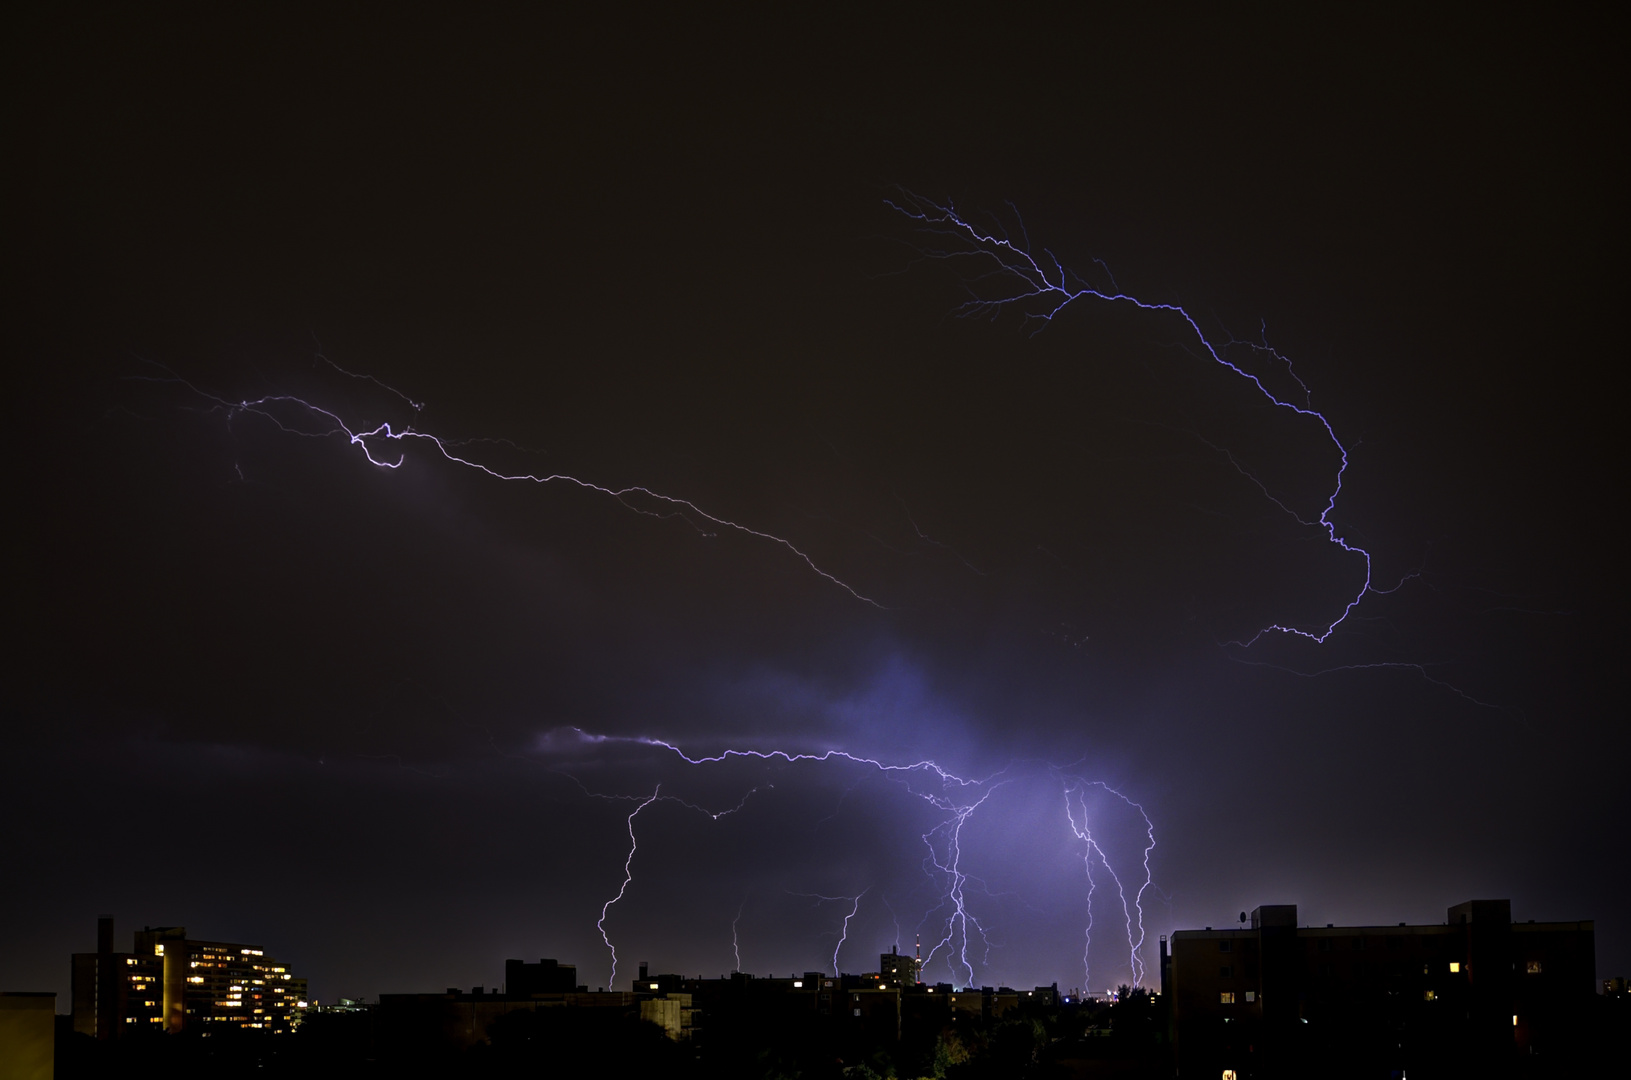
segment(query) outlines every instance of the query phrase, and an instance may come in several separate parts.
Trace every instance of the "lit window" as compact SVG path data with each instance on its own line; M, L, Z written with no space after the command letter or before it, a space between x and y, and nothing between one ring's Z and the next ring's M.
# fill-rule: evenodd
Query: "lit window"
M160 943L154 945L154 954L158 956L164 956L164 945Z
M1518 1026L1519 1020L1518 1015L1514 1014L1513 1017L1513 1026Z
M796 988L802 988L803 984L802 980L795 980L792 985Z
M127 958L127 965L135 965L137 962L137 960L133 958Z
M1426 1001L1432 1001L1436 1000L1436 991L1432 989L1428 989L1423 991L1423 999Z
M655 990L659 989L659 983L653 982L648 985L651 990Z
M1256 1001L1256 991L1245 991L1245 1001L1248 1003L1252 1003Z
M853 1008L853 1015L858 1018L861 1014L861 1008Z
M1526 974L1540 974L1542 971L1542 963L1538 960L1531 960L1526 962Z
M1235 1003L1235 993L1231 991L1224 991L1220 993L1220 1004L1231 1004Z
M1461 966L1459 962L1452 962L1449 963L1449 969L1450 973L1455 974L1460 972Z
M1222 1080L1237 1080L1237 1074L1235 1070L1231 1069L1224 1069L1222 1072Z

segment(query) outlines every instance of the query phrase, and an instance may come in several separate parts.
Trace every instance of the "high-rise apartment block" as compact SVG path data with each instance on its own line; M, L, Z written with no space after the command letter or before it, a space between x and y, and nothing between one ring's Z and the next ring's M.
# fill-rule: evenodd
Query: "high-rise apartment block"
M890 953L881 955L879 964L880 984L886 988L901 989L914 986L918 982L921 960L915 957L898 954L898 947L892 947Z
M285 964L267 955L260 946L188 939L185 927L145 928L135 933L132 952L115 952L113 918L99 918L97 952L73 954L72 979L74 1030L102 1039L118 1038L139 1031L173 1032L218 1025L286 1032L298 1022L306 1006L306 979L295 977Z

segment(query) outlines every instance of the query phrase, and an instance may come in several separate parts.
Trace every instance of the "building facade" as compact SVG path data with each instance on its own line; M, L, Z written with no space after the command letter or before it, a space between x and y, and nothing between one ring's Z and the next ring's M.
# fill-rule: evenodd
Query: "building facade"
M215 1025L286 1032L298 1023L306 1007L307 983L260 946L188 939L185 927L145 928L135 933L131 952L115 952L113 917L99 918L97 951L72 956L73 1021L75 1030L104 1040L149 1031L176 1033Z
M921 967L921 961L919 957L899 955L897 947L892 946L890 953L881 955L879 967L880 985L886 988L903 989L917 984Z
M55 992L0 992L0 1076L10 1080L52 1080L54 1073L55 1035Z
M1162 957L1162 991L1168 998L1181 1075L1296 1076L1318 1061L1327 1074L1461 1075L1470 1067L1500 1070L1525 1058L1563 1059L1577 1046L1582 1019L1590 1014L1596 987L1593 922L1512 923L1508 900L1457 904L1442 925L1299 927L1295 905L1259 906L1240 927L1175 932Z

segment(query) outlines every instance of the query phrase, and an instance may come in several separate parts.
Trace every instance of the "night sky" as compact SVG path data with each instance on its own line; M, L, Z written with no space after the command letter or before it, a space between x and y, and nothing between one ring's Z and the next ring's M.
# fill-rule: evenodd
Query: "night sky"
M107 8L11 18L5 81L10 624L0 769L6 812L0 989L68 991L70 952L93 950L96 915L266 946L325 998L498 983L504 957L557 957L603 987L612 961L595 923L622 881L636 806L633 882L605 921L623 966L715 976L737 966L762 975L828 967L852 906L840 967L874 971L878 951L944 937L949 911L922 836L947 819L923 794L990 795L962 826L963 902L982 924L964 969L939 952L931 980L1102 988L1134 978L1113 869L1131 894L1142 884L1143 820L1097 780L1142 806L1155 830L1143 910L1151 981L1157 935L1291 902L1309 923L1438 922L1460 900L1509 896L1516 919L1596 919L1599 974L1631 970L1623 671L1624 91L1615 33L1580 17L1287 12L1247 18L1085 10L961 18L934 4L879 12L515 18L384 5L335 14ZM1258 630L1275 623L1323 630L1362 587L1365 565L1315 528L1341 459L1318 422L1273 406L1175 316L1086 298L1040 323L1021 305L959 318L964 302L1009 287L892 208L916 193L1104 289L1186 308L1211 341L1267 344L1289 359L1351 457L1330 521L1373 556L1376 585L1324 644ZM446 460L428 443L371 442L381 469L310 409L220 407L221 402L296 395L359 429L412 426L487 467L670 495L763 537L638 494L624 502L570 482L504 482ZM686 763L647 738L702 757L732 748L934 762L977 787L841 761ZM1231 352L1281 394L1296 389L1269 354L1238 343ZM1102 853L1088 864L1065 808L1069 790ZM1095 936L1083 969L1090 869Z

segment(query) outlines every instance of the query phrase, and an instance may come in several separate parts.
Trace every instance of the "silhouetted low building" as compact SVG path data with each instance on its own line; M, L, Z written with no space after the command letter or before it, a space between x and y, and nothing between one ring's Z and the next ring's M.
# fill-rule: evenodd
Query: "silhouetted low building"
M569 993L587 989L578 985L575 966L558 964L556 960L545 958L533 965L518 959L510 959L505 961L505 992L511 996L528 997L534 994Z
M1162 991L1169 998L1181 1075L1296 1076L1316 1063L1325 1076L1356 1072L1417 1076L1459 1074L1469 1068L1495 1068L1527 1056L1562 1058L1574 1049L1595 997L1594 925L1590 922L1512 923L1508 900L1468 902L1451 908L1443 925L1298 927L1295 905L1262 906L1251 913L1249 926L1173 933L1170 954L1162 956Z
M713 979L652 972L642 962L627 991L537 991L539 985L567 986L569 966L547 961L532 965L510 960L502 991L449 989L442 993L381 994L372 1029L378 1058L389 1075L452 1075L489 1067L504 1075L564 1069L563 1062L594 1059L615 1062L620 1075L638 1075L633 1063L658 1069L664 1062L702 1069L699 1075L758 1075L766 1053L786 1062L788 1071L840 1062L899 1060L916 1070L946 1038L957 1053L984 1046L988 1031L1003 1030L1004 1047L1015 1041L1011 1028L1030 1038L1030 1024L1011 1025L1012 1014L1042 1018L1058 1005L1056 986L1022 991L1004 987L955 990L949 984L885 987L882 973L757 976L739 972Z
M590 991L575 985L576 967L545 959L536 965L510 959L506 964L506 982L502 992L477 986L467 993L452 987L441 993L381 994L376 1012L378 1041L384 1057L401 1059L436 1053L460 1052L495 1042L495 1033L524 1029L559 1030L560 1022L606 1025L608 1017L619 1016L651 1023L672 1041L691 1039L695 1012L690 993L657 989L657 983L642 979L633 991Z

